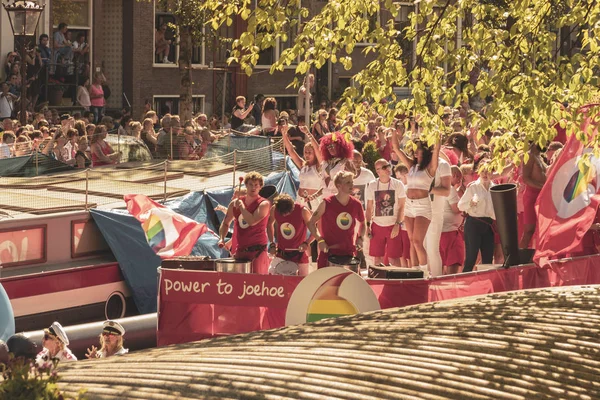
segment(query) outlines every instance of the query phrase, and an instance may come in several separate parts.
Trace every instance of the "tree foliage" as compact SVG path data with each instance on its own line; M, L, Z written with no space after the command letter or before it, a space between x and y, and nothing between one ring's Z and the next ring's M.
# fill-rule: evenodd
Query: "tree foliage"
M247 30L234 40L230 62L238 64L249 76L257 64L260 51L276 45L277 39L286 40L291 28L300 27L293 46L283 51L278 61L272 65L271 74L300 60L296 67L298 77L291 83L296 86L308 70L322 67L327 61L338 62L347 70L351 69L357 43L370 42L371 46L363 47L362 54L372 54L373 60L353 77L360 87L345 90L342 112L366 113L362 100L372 101L372 107L391 121L395 116L410 113L419 114L425 136L432 140L439 130L444 105L455 106L468 101L484 103L483 112L470 114L470 123L478 127L479 135L488 130L502 130L505 134L495 139L495 162L497 167L511 159L518 160L518 154L529 146L529 141L545 146L555 135L554 124L560 121L571 132L577 131L581 121L580 106L594 100L598 94L598 79L600 23L600 5L594 0L420 0L417 13L410 13L411 25L401 31L395 29L394 18L400 11L401 4L387 0L380 3L367 0L330 0L314 15L298 0L257 0L256 5L253 0L206 0L199 3L196 12L204 16L207 25L214 30L232 24L237 15L247 22ZM417 63L405 62L401 42L416 42ZM560 30L569 32L580 46L568 54ZM409 99L397 99L393 87L409 87L413 96ZM459 20L473 22L461 28L462 46L455 46ZM371 20L381 14L381 21L373 25Z

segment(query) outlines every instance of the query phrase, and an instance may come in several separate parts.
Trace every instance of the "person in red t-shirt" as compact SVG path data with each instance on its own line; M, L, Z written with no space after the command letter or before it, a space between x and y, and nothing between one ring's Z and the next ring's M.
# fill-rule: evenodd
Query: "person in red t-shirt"
M328 266L328 255L355 256L357 248L362 248L365 231L365 218L363 209L360 201L352 197L354 173L346 171L340 171L335 175L334 183L338 193L324 198L311 218L308 224L308 228L317 241L320 253L317 262L318 269ZM357 237L355 226L360 223ZM319 231L315 225L320 220Z
M259 192L263 185L263 177L257 171L246 174L244 181L247 190L247 194L234 200L229 204L226 215L219 229L220 239L218 244L222 249L225 245L225 237L233 220L234 222L233 239L237 244L233 258L240 260L252 260L252 273L267 274L269 266L269 257L266 251L268 241L266 231L270 206L269 201L260 196Z
M270 242L269 253L278 257L286 261L292 261L298 265L298 275L303 276L307 275L309 271L309 261L306 251L310 244L315 238L311 235L307 240L307 226L312 214L307 208L300 204L296 204L290 195L285 194L281 194L274 199L267 227L267 234ZM277 227L275 230L275 223L277 223Z

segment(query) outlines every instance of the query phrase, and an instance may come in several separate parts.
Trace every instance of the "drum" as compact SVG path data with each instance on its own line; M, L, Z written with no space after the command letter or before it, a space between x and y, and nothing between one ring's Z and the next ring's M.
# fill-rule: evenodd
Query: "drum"
M277 257L272 260L269 270L269 274L273 275L277 275L294 276L298 275L298 268L299 270L298 264L292 261L287 261Z
M271 202L278 193L276 187L272 185L265 185L260 189L259 194L262 197L270 201Z
M162 260L161 265L162 269L179 269L194 270L198 270L215 271L215 260L210 258L206 256L184 256L182 257L175 257L168 259Z
M246 260L237 260L233 258L224 258L215 260L215 266L216 271L221 272L246 273L252 273L252 261Z
M387 267L389 266L369 266L368 274L369 278L382 279L423 279L423 271L415 268Z
M360 259L353 256L329 255L328 258L328 266L342 267L356 273L360 275Z

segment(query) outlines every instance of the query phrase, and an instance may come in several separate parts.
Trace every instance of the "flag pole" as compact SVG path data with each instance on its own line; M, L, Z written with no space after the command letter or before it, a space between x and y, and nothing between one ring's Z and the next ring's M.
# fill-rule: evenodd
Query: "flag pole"
M168 160L165 160L164 163L164 173L163 192L163 203L166 202L167 184L167 180L168 164Z

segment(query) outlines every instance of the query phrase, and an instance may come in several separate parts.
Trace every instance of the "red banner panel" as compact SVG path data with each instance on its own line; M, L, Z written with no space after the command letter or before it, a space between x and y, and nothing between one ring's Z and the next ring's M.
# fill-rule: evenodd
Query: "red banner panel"
M204 271L161 269L159 286L157 346L193 341L216 336L236 334L285 326L285 315L290 297L302 278L298 277L246 274L220 273ZM573 259L554 261L551 268L541 268L531 265L440 277L429 280L398 280L366 279L377 297L382 308L402 307L415 304L508 291L547 287L592 284L600 284L600 255Z

